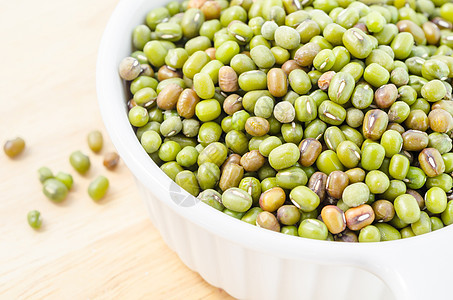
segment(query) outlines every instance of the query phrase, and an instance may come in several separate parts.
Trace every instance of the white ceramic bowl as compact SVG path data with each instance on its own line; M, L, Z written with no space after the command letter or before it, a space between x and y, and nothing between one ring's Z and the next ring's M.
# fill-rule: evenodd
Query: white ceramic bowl
M126 104L127 96L117 71L119 62L131 53L131 32L136 25L143 23L147 12L153 8L165 5L169 0L126 0L120 2L111 17L103 36L99 51L97 66L97 92L102 115L109 134L120 155L135 177L139 189L146 203L153 222L170 248L175 251L187 266L198 273L209 283L223 289L236 298L247 299L394 299L400 300L427 299L453 299L450 275L453 271L453 259L450 254L453 246L453 225L429 234L404 240L367 244L330 242L313 240L289 236L261 229L230 217L198 201L171 181L148 156L139 143L128 121Z

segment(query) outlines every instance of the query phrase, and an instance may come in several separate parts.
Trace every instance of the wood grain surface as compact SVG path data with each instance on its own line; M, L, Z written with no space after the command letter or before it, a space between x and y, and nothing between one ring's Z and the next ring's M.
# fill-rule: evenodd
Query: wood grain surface
M114 149L107 136L99 113L95 90L95 66L98 47L103 30L117 2L113 0L88 1L48 0L43 1L21 0L12 1L0 0L0 67L0 143L20 135L27 141L26 151L13 160L0 152L0 299L231 299L225 292L209 285L197 274L188 269L164 243L149 219L144 204L140 198L130 173L122 161L115 171L108 171L102 165L103 155ZM37 168L48 165L54 172L62 171L72 173L75 183L66 200L60 204L51 203L41 192L41 185L37 177ZM107 197L97 204L88 197L86 190L90 181L100 174L107 176L111 184ZM79 149L91 157L92 167L87 175L79 176L71 167L68 161L69 153ZM86 143L86 136L93 128L104 132L105 144L101 154L91 153ZM27 211L38 209L43 217L43 227L37 231L30 228L26 219Z

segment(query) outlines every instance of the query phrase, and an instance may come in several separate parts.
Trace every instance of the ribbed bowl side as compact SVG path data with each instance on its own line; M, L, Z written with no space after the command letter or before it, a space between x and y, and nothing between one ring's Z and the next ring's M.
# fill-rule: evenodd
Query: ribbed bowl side
M289 260L248 249L243 246L217 236L181 217L161 201L145 186L136 180L137 184L149 211L152 222L156 226L167 245L172 249L189 268L198 273L210 284L223 289L235 298L252 300L257 299L263 300L284 299L331 300L390 300L394 299L390 291L384 283L374 275L360 269L350 267L322 265L306 261Z

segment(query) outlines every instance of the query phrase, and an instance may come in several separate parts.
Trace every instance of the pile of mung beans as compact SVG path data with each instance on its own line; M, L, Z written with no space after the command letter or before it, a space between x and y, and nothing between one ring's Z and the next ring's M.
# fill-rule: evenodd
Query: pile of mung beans
M139 25L132 32L133 53L120 62L119 75L126 81L131 94L128 117L144 149L165 174L188 192L214 208L252 225L290 235L322 240L349 242L376 242L406 238L434 231L453 223L452 179L453 165L452 138L453 120L452 82L453 74L453 3L449 0L187 0L181 3L174 1L148 12L145 24Z

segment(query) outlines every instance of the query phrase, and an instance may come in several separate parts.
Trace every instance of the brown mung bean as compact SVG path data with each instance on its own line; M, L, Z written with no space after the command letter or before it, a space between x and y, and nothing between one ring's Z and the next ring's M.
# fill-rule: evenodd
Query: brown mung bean
M264 164L266 160L265 159L263 155L257 150L253 150L251 151L246 153L241 157L240 162L240 163L243 167L245 171L250 172L254 172L260 169Z
M286 199L286 195L283 189L279 187L275 187L266 191L260 196L259 203L261 208L266 211L270 212L274 212L284 204Z
M219 86L222 91L227 92L234 92L238 90L239 88L238 82L238 78L237 74L232 67L226 66L224 66L219 69Z
M119 156L116 152L110 152L106 154L103 161L103 165L108 169L111 170L115 169L119 162L120 157Z
M222 171L219 183L219 187L224 191L232 187L238 187L240 182L243 177L244 171L243 167L235 163L230 163L226 165L225 166Z
M300 151L300 155L299 162L301 165L306 167L314 164L322 150L322 144L316 139L312 138L308 138L303 140L302 140L299 146Z
M374 212L371 206L366 204L362 204L362 205L348 209L345 213L345 215L347 226L350 230L359 230L366 226L371 224L374 220L375 216Z
M267 77L268 89L272 96L277 97L282 97L286 95L287 94L288 86L288 81L287 76L282 69L278 68L273 68L267 73Z
M195 114L195 108L197 104L200 100L198 96L194 90L190 89L184 89L180 94L177 100L176 108L178 113L181 117L187 118L192 118Z
M165 110L170 110L175 108L177 104L179 98L183 90L178 84L174 83L170 83L162 89L162 91L158 94L156 102L158 107Z
M323 208L321 212L322 221L324 222L328 229L332 234L337 234L345 230L346 228L346 221L344 212L341 209L334 205L328 205L324 207Z

